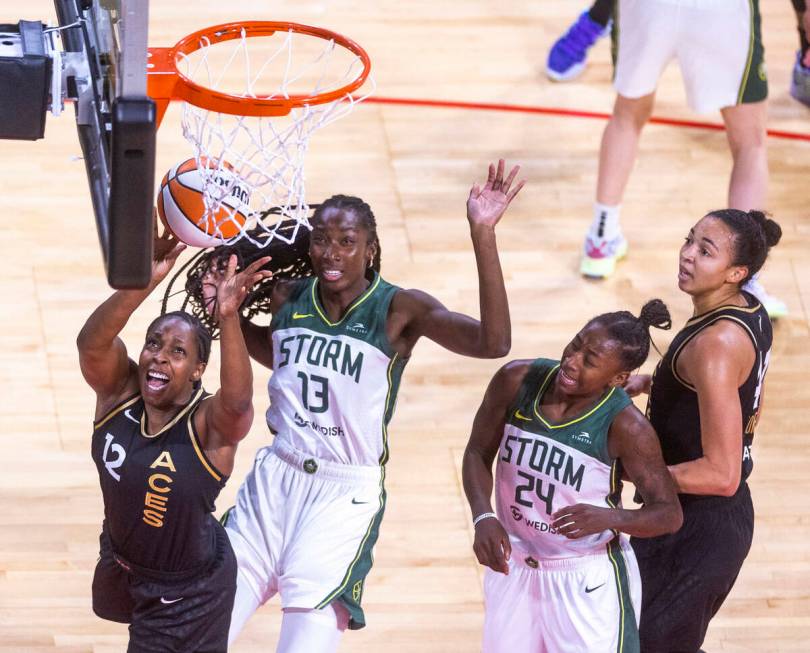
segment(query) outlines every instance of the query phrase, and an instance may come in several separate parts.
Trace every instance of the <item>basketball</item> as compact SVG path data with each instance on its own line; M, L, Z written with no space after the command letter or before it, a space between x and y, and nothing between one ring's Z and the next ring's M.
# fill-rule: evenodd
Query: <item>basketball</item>
M194 158L187 159L171 168L163 178L157 198L158 215L166 227L179 239L185 243L197 247L209 247L219 245L238 234L245 223L249 212L250 193L245 183L236 176L231 165L224 160L220 166L218 161L201 157L199 162ZM206 207L206 195L212 198Z

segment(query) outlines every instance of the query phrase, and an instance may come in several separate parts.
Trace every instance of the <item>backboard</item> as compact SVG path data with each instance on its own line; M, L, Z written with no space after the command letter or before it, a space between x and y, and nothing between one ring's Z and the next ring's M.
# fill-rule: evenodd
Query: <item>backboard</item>
M62 53L55 47L54 83L64 83L63 95L74 101L78 135L85 163L100 242L110 285L117 288L145 287L150 279L152 251L152 218L156 124L154 103L146 94L146 77L148 14L148 0L53 0L61 29L53 31L62 37ZM53 92L52 102L55 106L60 100Z

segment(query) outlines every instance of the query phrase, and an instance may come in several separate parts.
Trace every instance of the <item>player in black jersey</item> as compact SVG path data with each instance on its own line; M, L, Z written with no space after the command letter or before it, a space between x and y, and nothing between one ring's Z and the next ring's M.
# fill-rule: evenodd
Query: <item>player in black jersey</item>
M677 485L685 522L678 533L647 539L632 539L642 577L641 646L644 653L696 653L703 642L709 622L733 586L752 542L754 514L746 479L752 470L751 446L762 403L763 385L770 355L772 328L766 311L754 296L740 289L743 284L762 267L769 250L781 238L781 228L760 212L729 209L709 213L691 229L680 252L679 287L693 298L694 315L674 339L652 378L646 375L634 377L627 386L628 393L649 392L648 415L660 439L665 460Z
M194 317L178 311L158 317L149 327L138 362L131 360L119 335L133 313L169 271L184 247L168 234L156 240L151 282L145 290L118 290L88 318L77 339L82 374L97 396L92 448L103 496L105 517L100 540L100 557L93 580L93 610L102 618L129 624L129 652L213 653L227 651L227 636L236 585L236 561L223 529L211 514L216 498L232 470L236 445L248 433L253 417L251 367L239 323L238 309L249 287L271 273L256 270L269 259L260 259L237 275L234 256L225 269L210 272L208 285L216 289L218 318L221 334L221 390L210 397L199 384L207 363L212 337Z

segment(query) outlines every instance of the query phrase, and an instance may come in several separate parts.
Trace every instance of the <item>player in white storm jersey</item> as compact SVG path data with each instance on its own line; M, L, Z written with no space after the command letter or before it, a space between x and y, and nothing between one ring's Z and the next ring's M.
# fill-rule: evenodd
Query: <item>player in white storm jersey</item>
M518 166L504 180L504 161L497 166L491 165L485 187L473 186L467 202L467 213L478 270L481 320L453 312L423 291L401 289L382 280L374 265L379 253L375 219L368 205L356 197L336 196L323 203L313 214L309 250L313 276L276 284L271 300L272 324L266 328L247 322L242 323L251 357L274 371L269 383L271 405L266 417L275 437L272 446L261 449L225 525L239 563L238 587L231 627L232 641L252 613L276 593L280 593L284 612L277 651L309 653L335 652L344 628L356 629L366 625L360 603L385 505L385 465L388 456L387 425L392 415L401 373L417 340L424 336L458 354L477 357L501 357L510 348L510 322L507 298L493 230L524 182L512 186Z
M682 517L676 494L653 429L622 389L630 374L646 360L649 349L649 326L670 328L669 312L659 299L646 303L638 319L626 311L604 314L590 320L567 346L560 361L544 359L511 361L494 376L475 419L463 463L464 488L472 509L477 560L487 566L484 585L485 600L484 653L526 651L552 653L639 653L638 623L641 591L637 564L623 532L646 538L679 529ZM642 509L625 511L621 506L622 471L626 472L646 501ZM496 486L497 516L489 501L493 490L492 464L497 455Z

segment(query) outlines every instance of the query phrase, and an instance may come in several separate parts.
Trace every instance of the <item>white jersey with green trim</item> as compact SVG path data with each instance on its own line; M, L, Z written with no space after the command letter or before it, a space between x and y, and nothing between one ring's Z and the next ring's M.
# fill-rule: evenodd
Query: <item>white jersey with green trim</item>
M621 507L621 471L618 460L611 458L608 452L608 433L613 420L631 401L622 388L612 388L579 416L561 423L553 423L542 414L541 406L544 393L551 387L559 367L557 360L537 359L532 364L518 392L507 417L498 455L496 471L496 491L498 516L511 539L519 548L540 560L570 557L605 551L605 545L618 536L612 529L574 540L557 533L551 526L553 513L564 507L579 503L608 508Z
M296 450L327 460L352 465L384 465L388 457L387 426L393 413L401 375L406 362L392 348L386 336L385 327L390 302L398 289L375 274L366 291L355 300L337 322L331 322L320 303L317 278L299 282L280 311L274 315L271 325L273 349L273 373L268 384L271 405L266 414L268 426L280 440Z

